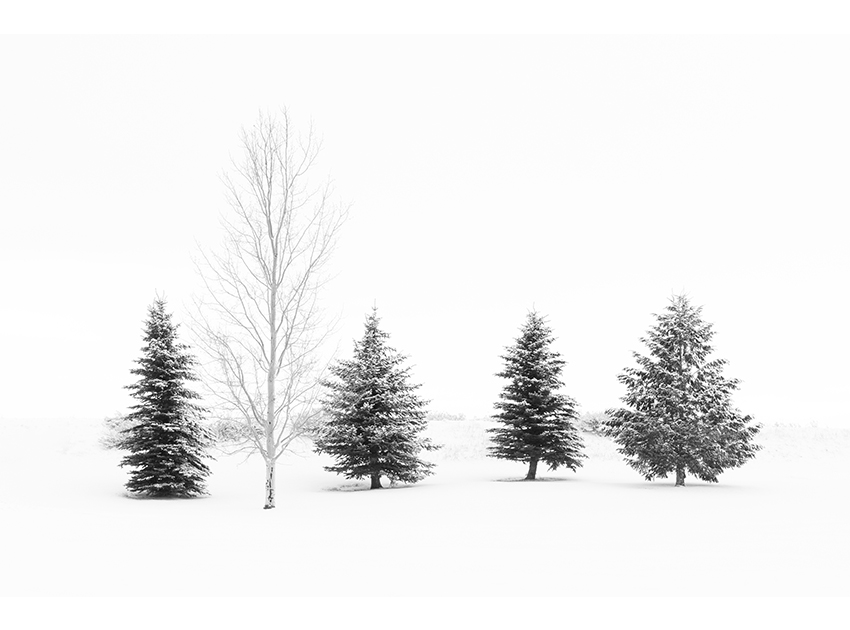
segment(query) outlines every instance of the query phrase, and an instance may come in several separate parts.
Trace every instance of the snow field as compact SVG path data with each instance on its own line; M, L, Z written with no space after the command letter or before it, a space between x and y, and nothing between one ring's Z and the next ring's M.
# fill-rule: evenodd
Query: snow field
M209 482L210 497L191 500L138 500L125 497L126 471L117 467L122 453L98 448L99 421L0 422L0 516L3 526L0 592L4 595L169 595L184 596L271 595L570 595L652 596L657 595L848 595L850 558L845 503L850 430L805 427L767 427L759 441L766 446L753 462L723 474L718 485L687 479L685 488L674 488L672 479L647 482L622 462L609 439L584 434L587 458L579 472L541 470L541 481L523 482L524 465L485 458L489 420L431 422L428 434L445 449L428 455L437 463L435 474L417 485L368 492L368 481L349 481L321 469L329 461L308 450L287 455L278 470L278 508L263 511L263 461L218 453Z

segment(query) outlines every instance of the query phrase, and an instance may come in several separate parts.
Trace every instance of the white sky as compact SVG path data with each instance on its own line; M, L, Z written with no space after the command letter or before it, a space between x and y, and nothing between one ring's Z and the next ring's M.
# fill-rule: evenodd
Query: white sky
M312 119L325 140L321 167L332 174L339 199L354 204L335 259L340 273L325 298L340 315L340 356L347 356L374 301L395 347L409 356L432 409L487 416L501 388L499 354L511 343L531 306L548 316L564 358L566 389L587 412L616 406L623 391L616 378L672 293L685 290L715 326L716 355L729 360L727 375L742 379L737 405L763 422L850 424L844 393L849 379L847 210L850 157L850 39L837 37L653 37L627 36L439 37L38 38L0 37L0 200L0 284L4 291L0 337L1 418L98 417L125 409L146 310L157 291L165 294L178 322L199 284L191 263L196 241L211 247L219 240L218 214L227 208L219 176L238 149L238 132L264 110L286 105L298 124Z

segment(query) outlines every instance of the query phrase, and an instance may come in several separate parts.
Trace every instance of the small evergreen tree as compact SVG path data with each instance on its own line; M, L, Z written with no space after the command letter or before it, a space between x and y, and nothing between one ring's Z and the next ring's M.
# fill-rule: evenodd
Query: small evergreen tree
M424 403L414 392L420 386L407 383L410 369L400 367L406 358L387 346L388 334L380 330L376 309L366 319L364 338L354 344L354 359L338 361L329 370L338 380L324 382L329 391L323 402L329 418L316 437L315 444L317 452L330 454L336 459L336 465L325 467L328 471L342 474L349 479L370 478L372 489L381 488L381 475L387 476L392 482L416 483L432 472L433 465L418 458L422 450L434 450L439 447L419 435L426 427Z
M126 487L130 492L153 497L188 497L206 494L205 479L211 472L203 460L207 456L205 452L211 441L209 435L199 422L203 410L193 402L199 395L186 387L186 382L196 380L193 370L194 359L188 352L188 346L177 342L177 326L166 311L164 299L157 299L150 308L145 326L143 356L135 362L140 366L130 371L141 378L138 382L127 387L137 401L125 419L133 424L126 431L120 447L131 452L121 460L120 466L132 467Z
M649 480L676 472L676 486L684 486L686 470L703 481L717 482L717 477L724 469L739 466L754 456L759 447L752 442L761 425L751 425L752 417L743 415L732 405L731 396L738 387L739 381L723 377L722 372L726 362L720 359L708 360L712 349L709 343L714 333L711 325L701 320L701 307L693 308L685 296L675 296L663 315L655 315L657 323L641 341L649 347L649 357L634 353L638 368L626 368L619 378L628 392L621 400L629 407L608 411L610 418L604 422L606 433L616 441L628 464Z
M488 448L492 457L528 463L527 480L535 480L538 462L543 461L553 470L561 466L576 470L581 464L583 443L577 429L577 405L574 400L558 391L563 385L560 376L564 362L550 346L554 340L551 329L536 312L530 312L518 338L502 357L505 362L505 369L496 375L509 380L500 396L501 400L494 405L501 412L493 417L505 426L489 429L494 444Z

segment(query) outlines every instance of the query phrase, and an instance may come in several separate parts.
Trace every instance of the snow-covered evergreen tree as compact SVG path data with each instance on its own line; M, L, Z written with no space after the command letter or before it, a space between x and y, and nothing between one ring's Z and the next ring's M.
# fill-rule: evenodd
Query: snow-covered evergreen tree
M420 451L440 448L419 434L426 428L425 403L414 392L420 386L407 383L410 369L401 367L406 358L387 345L388 334L380 329L377 313L375 308L366 320L364 337L354 344L354 359L339 361L329 369L336 379L325 382L328 392L323 402L329 418L320 431L315 442L317 452L331 454L337 463L325 469L352 479L370 478L372 489L381 488L381 475L393 481L413 483L432 473L433 464L419 459Z
M193 370L194 358L188 353L188 347L177 340L177 326L166 311L164 299L157 299L150 308L145 326L143 356L135 362L140 366L130 371L139 377L138 382L127 387L138 402L126 417L133 425L126 431L120 447L131 452L121 460L120 465L132 467L126 487L129 491L140 495L158 497L188 497L206 494L205 479L211 472L203 460L208 457L205 450L211 442L210 437L199 421L203 412L202 408L192 402L200 396L186 386L186 382L196 380Z
M712 326L701 319L702 308L693 308L686 296L674 296L663 315L655 315L657 323L641 341L648 346L649 357L634 353L638 368L626 368L619 378L628 390L622 400L628 407L608 411L610 419L605 422L606 433L616 441L627 462L648 480L676 473L676 486L683 486L687 471L703 481L716 482L719 474L725 469L739 466L754 456L760 447L752 442L761 426L751 424L752 418L741 414L732 404L731 395L738 388L739 380L725 378L722 373L726 361L708 358L711 353Z
M551 329L536 312L530 312L518 338L502 357L505 362L505 369L496 375L508 379L495 407L501 412L493 417L504 425L491 429L493 446L489 447L490 456L525 463L529 466L526 479L535 480L539 461L544 461L553 471L561 466L576 470L581 464L583 443L577 429L577 404L573 399L558 392L564 386L560 378L564 362L550 346L554 340Z

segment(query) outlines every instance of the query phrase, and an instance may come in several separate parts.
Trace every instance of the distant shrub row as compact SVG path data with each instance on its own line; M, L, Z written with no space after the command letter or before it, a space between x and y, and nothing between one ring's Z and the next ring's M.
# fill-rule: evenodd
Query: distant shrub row
M242 442L248 438L249 430L244 423L236 419L218 418L204 424L216 444L224 445ZM123 436L122 432L134 424L124 415L117 413L104 419L100 442L101 447L108 450L118 449ZM602 424L609 416L604 412L583 413L579 418L577 427L581 432L604 436L604 428ZM465 422L469 420L493 420L489 417L469 419L465 414L460 414L444 412L429 412L426 419L430 422Z

